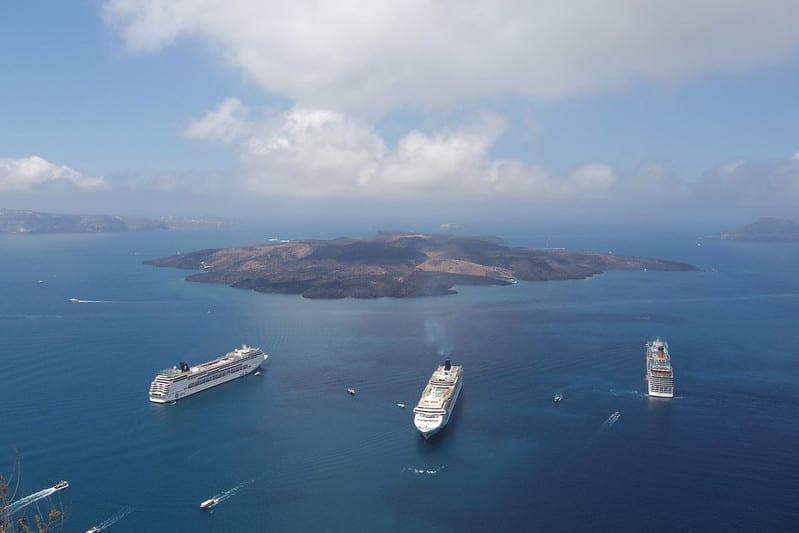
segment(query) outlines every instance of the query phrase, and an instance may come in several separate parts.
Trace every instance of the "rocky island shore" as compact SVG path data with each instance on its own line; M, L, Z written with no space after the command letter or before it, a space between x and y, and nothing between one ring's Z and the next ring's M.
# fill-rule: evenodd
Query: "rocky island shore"
M509 285L517 280L537 281L584 279L611 269L641 269L675 271L697 271L695 266L674 261L588 252L557 250L539 250L507 246L495 239L445 236L413 233L382 233L370 239L341 238L333 240L310 240L220 249L210 249L144 261L145 264L202 271L188 276L187 281L228 284L233 287L271 293L300 294L307 298L345 298L404 297L454 294L453 285Z

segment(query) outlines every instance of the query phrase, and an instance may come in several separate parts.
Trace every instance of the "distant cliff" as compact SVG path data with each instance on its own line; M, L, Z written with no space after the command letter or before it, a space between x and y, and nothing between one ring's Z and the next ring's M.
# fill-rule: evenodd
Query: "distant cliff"
M0 233L15 233L19 234L32 233L88 233L163 230L186 228L208 228L229 226L228 222L222 219L205 217L197 218L186 218L164 217L155 219L101 215L58 214L29 211L0 209Z
M229 284L234 287L251 289L262 292L298 294L308 298L344 298L400 297L453 294L453 285L508 285L518 280L535 281L583 279L611 269L639 269L681 271L699 270L688 264L665 260L565 250L540 250L508 247L494 239L399 233L395 234L380 234L373 238L298 241L256 246L205 250L145 261L156 266L203 270L187 277L189 281Z
M726 240L769 241L799 241L799 224L789 220L774 218L761 218L750 224L734 230L709 236L711 238Z

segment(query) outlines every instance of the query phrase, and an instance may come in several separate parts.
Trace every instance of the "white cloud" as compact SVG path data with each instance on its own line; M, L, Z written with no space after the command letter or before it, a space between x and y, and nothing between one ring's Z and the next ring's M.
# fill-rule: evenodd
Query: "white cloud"
M499 184L500 179L486 158L489 150L506 127L505 121L501 116L485 114L474 124L432 133L413 131L400 140L395 150L382 160L375 176L375 184L399 192L405 189L418 192L435 191L459 194L471 192L488 192Z
M695 197L710 204L725 205L732 207L757 208L765 209L792 206L794 213L799 203L799 161L792 157L785 160L765 165L761 165L742 160L734 160L723 164L707 173L696 185L693 192Z
M105 5L106 20L121 33L128 49L154 51L182 37L203 39L225 64L237 69L267 91L289 97L302 106L334 109L357 115L374 114L404 106L424 108L447 106L496 94L515 94L548 98L586 92L611 90L640 83L675 83L710 72L737 70L776 62L797 51L799 36L794 24L799 17L799 3L792 0L699 0L685 4L668 0L633 2L626 0L522 1L475 0L471 2L411 0L318 2L314 0L109 0Z
M268 196L310 197L405 198L435 197L450 199L512 198L542 201L601 200L626 197L629 191L653 190L657 186L660 192L667 192L674 186L672 175L656 165L640 169L635 176L621 176L607 163L590 162L563 176L555 176L540 167L517 160L491 158L491 150L508 125L506 119L498 114L482 113L471 122L434 131L412 130L390 147L368 123L336 111L298 107L264 118L251 117L244 111L238 114L234 136L226 120L217 120L223 109L245 109L240 103L227 98L218 108L190 126L194 138L213 139L224 142L235 139L241 165L237 184L250 193ZM220 130L208 126L222 123Z
M246 126L245 117L248 111L237 98L230 97L221 102L216 110L208 112L202 118L194 120L186 127L183 133L187 138L192 139L218 140L228 144L246 134Z
M506 127L506 120L498 115L484 113L472 123L432 132L413 130L399 140L393 149L364 121L334 111L296 107L273 117L242 123L242 129L251 133L239 141L238 150L242 165L241 182L246 190L265 195L305 197L331 196L340 198L347 197L396 198L436 195L454 199L484 195L499 196L511 194L551 194L556 187L544 170L516 161L491 160L489 151Z
M617 179L616 173L610 165L603 163L591 163L583 166L571 173L570 178L571 187L578 192L589 192L601 196L606 196L613 186Z
M77 171L66 165L56 165L38 156L14 159L8 158L0 158L0 192L20 192L46 189L65 185L69 187L87 190L103 188L105 186L103 177L85 178Z
M277 116L250 124L252 135L242 141L239 151L242 162L246 188L261 193L298 196L321 196L326 195L343 196L356 193L362 188L368 186L376 165L386 151L383 141L366 124L332 111L314 109L294 108Z
M205 132L195 137L227 142L233 139L242 166L227 187L249 197L355 199L365 203L412 199L425 199L442 202L481 202L498 206L508 201L537 205L600 208L626 205L637 209L660 211L665 206L696 209L741 206L747 207L799 205L799 162L792 156L774 164L760 166L738 159L726 162L694 183L683 180L663 161L648 161L630 171L623 171L605 162L589 161L569 172L557 175L539 166L518 160L493 158L490 152L507 127L506 119L498 114L485 113L466 123L430 131L413 130L391 146L365 121L335 111L298 107L266 117L254 117L237 101L236 135L222 135L212 128L196 130ZM232 103L229 98L208 116L216 116Z

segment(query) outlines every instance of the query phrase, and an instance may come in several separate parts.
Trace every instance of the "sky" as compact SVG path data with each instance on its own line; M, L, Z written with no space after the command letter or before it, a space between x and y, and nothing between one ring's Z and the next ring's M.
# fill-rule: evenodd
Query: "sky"
M77 0L62 2L33 0L4 4L0 22L0 208L80 213L160 215L395 217L433 216L452 223L478 218L560 217L569 219L722 218L733 220L770 216L799 219L799 2L718 0L630 2L626 0L431 1Z

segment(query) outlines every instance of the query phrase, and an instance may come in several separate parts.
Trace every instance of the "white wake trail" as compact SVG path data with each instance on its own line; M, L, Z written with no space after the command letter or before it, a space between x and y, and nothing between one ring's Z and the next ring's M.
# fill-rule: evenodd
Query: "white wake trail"
M133 507L126 507L121 510L107 519L102 522L97 526L98 530L103 530L110 527L121 520L133 511Z
M231 489L222 492L212 497L220 503L230 498L236 494L240 490L246 486L254 482L256 479L251 479L243 482L236 486Z
M7 513L12 514L24 508L33 503L49 496L57 492L57 489L51 487L19 499L11 503L7 507Z
M438 473L443 469L444 469L445 465L439 467L434 469L418 469L413 467L409 467L405 469L407 471L415 473L415 474L434 475Z
M619 412L616 412L612 414L601 424L600 429L602 431L607 431L614 426L620 417L621 416Z

